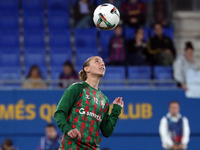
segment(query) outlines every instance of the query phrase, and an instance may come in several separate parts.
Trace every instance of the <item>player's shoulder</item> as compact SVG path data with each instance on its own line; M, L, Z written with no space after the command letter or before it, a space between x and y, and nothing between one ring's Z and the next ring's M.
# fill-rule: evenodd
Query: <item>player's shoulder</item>
M75 89L73 90L82 89L86 86L85 83L85 82L76 82L74 83L68 87L68 90L72 90Z

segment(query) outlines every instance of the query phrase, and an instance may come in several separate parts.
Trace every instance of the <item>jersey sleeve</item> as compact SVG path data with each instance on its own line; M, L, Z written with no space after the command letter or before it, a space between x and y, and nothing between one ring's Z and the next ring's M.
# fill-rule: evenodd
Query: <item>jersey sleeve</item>
M109 114L109 107L108 109L104 116L104 117L100 126L101 131L104 137L108 138L112 133L113 132L118 119L119 114L120 115L122 107L116 104L114 104L113 107L111 114Z
M66 90L61 98L54 114L54 118L57 124L60 129L64 134L68 134L68 133L72 128L68 125L67 121L68 115L69 110L72 108L78 97L80 93L80 92L79 88L75 85L70 86L67 90Z

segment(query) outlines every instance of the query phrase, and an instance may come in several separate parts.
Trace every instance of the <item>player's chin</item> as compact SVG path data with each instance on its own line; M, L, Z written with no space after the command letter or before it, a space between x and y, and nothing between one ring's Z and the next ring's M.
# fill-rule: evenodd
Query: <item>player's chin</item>
M99 78L102 78L103 77L105 73L100 73L98 74Z

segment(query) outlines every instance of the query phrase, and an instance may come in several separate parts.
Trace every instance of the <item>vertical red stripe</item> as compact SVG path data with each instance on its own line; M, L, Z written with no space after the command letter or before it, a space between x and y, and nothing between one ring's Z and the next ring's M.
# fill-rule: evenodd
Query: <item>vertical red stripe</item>
M120 53L121 49L121 44L120 46L121 42L121 38L118 38L117 41L117 60L120 61L120 57L121 51Z
M65 139L65 135L64 133L63 140L62 146L61 150L64 150Z

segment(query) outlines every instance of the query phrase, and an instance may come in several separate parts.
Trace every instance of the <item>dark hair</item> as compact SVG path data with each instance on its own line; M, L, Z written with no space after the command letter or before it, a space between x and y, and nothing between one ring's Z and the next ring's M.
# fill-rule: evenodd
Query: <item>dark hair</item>
M173 102L172 100L169 104L169 106L174 103L177 103L179 105L181 104L179 102L174 100Z
M87 74L85 70L84 69L84 68L89 66L90 62L93 57L88 58L86 61L85 61L83 65L83 69L79 72L79 76L82 81L86 81L87 77Z
M142 28L137 28L135 31L135 36L138 32L138 31L142 29L144 32L144 29Z
M191 42L189 41L188 40L185 44L185 50L186 52L189 48L190 49L194 50L194 48Z
M9 138L8 138L4 139L4 140L1 147L2 147L2 150L4 145L11 147L12 145L13 147L13 141Z
M56 129L56 126L54 124L50 123L46 125L46 128L54 127L52 128Z
M64 63L63 67L64 66L68 66L72 69L72 73L76 73L76 71L72 63L68 60Z
M31 76L31 72L36 69L38 71L38 75L41 79L42 78L40 70L38 66L36 65L32 65L28 74L27 78L30 78Z

